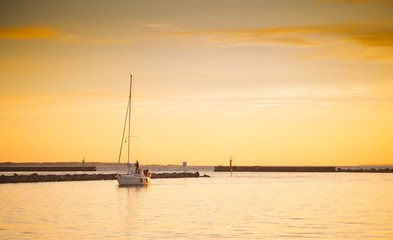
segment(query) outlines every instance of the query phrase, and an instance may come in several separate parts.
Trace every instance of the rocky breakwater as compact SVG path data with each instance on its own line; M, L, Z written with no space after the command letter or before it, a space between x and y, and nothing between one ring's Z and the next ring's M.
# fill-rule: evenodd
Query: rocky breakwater
M40 175L35 173L28 175L20 175L16 174L8 176L2 175L0 177L0 183L16 183L39 182L50 182L73 181L81 181L102 180L116 180L117 174L75 174L53 175ZM199 172L193 173L185 172L179 173L173 172L175 173L152 173L151 179L158 178L188 178L192 177L196 178L201 177L210 177L207 175L200 176Z
M199 173L199 172L192 173L188 172L184 172L178 173L175 172L171 173L152 173L151 179L160 178L192 178L205 177L209 177L211 176L204 174L206 175L201 176Z
M339 168L338 167L337 172L347 172L364 173L393 173L393 168L382 168L378 169L374 168L368 169L345 169Z
M50 182L71 181L76 181L99 180L111 180L116 179L116 174L75 174L53 175L55 174L47 175L40 175L36 173L32 173L34 174L26 175L20 175L16 174L9 176L0 175L0 183L12 183L35 182Z

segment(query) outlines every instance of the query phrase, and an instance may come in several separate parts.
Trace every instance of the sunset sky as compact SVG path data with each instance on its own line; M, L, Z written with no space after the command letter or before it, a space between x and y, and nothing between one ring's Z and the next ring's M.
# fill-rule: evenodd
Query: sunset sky
M84 156L87 162L117 162L128 95L130 72L134 75L134 105L136 154L134 158L145 164L181 164L184 160L190 165L228 165L231 155L235 165L328 165L339 166L369 164L393 164L393 0L235 0L97 1L29 1L0 0L0 162L62 162L81 161Z

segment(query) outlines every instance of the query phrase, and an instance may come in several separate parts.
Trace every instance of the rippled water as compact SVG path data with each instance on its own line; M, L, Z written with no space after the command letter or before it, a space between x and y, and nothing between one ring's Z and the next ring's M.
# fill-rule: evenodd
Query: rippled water
M117 181L91 181L7 184L0 184L0 239L142 239L270 239L274 238L291 239L393 239L393 174L365 173L237 173L232 177L227 173L207 172L212 178L186 179L154 179L150 187L117 187Z

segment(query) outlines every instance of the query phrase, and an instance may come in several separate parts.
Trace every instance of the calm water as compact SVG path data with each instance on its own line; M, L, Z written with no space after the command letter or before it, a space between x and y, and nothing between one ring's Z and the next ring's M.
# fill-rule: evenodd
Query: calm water
M212 178L186 179L153 179L151 187L117 187L117 181L97 181L0 184L0 239L183 239L315 239L319 238L332 239L393 239L393 174L359 173L237 173L232 177L227 173L201 172L211 174Z

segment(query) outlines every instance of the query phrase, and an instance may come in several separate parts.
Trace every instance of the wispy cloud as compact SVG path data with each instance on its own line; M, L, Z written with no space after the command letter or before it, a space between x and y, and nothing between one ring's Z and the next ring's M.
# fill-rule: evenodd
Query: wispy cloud
M382 3L383 4L393 5L393 0L314 0L312 1L319 2L337 2L354 3L363 3L378 4Z
M243 33L237 32L239 33L223 34L219 33L217 37L212 37L209 41L209 43L216 44L228 43L249 44L285 44L294 45L307 46L316 45L317 43L311 39L307 39L303 37L298 35L286 34L278 34L274 33L270 35L268 34L262 34L253 32L247 33L243 32Z
M198 98L158 99L154 100L148 99L140 99L135 102L135 106L143 106L143 109L166 111L169 110L175 111L182 110L226 110L235 108L252 109L262 109L289 108L294 109L306 107L330 107L339 104L352 104L354 100L353 95L339 94L332 94L336 96L335 98L328 94L321 96L304 97L284 98L274 98L246 97L224 98L220 97L214 98ZM371 102L384 104L388 99L376 97L356 97L357 102Z
M386 47L393 47L393 23L377 24L343 24L312 26L287 27L271 28L243 29L224 29L192 31L185 31L180 28L170 24L160 23L147 23L140 21L137 24L144 27L156 29L159 33L150 34L149 37L170 38L176 39L185 38L214 45L269 45L276 44L281 45L304 46L315 46L328 45L335 41L343 41L355 43L365 46ZM17 28L0 28L0 39L49 39L60 42L72 44L111 45L121 45L132 44L139 41L141 36L124 33L111 34L99 32L93 33L81 33L68 30L45 27L24 26ZM147 35L143 35L144 40Z
M334 25L312 26L273 28L251 29L229 30L184 31L180 31L162 34L157 34L156 36L172 38L201 37L205 37L208 43L217 44L282 44L304 46L321 45L328 44L328 40L349 41L358 43L369 46L389 47L393 47L393 24L376 25L354 24L338 24Z
M200 97L202 98L184 98L158 99L154 100L148 99L140 99L135 102L136 105L143 105L143 109L151 108L149 109L172 110L178 110L182 109L186 110L197 109L228 109L232 108L236 106L238 107L255 109L258 108L267 108L289 106L300 106L310 104L310 101L316 101L312 100L300 98L270 98L248 97L214 97L206 98Z
M36 27L26 27L14 28L8 27L10 28L0 28L0 39L30 39L49 38L54 37L59 35L59 33L58 33L52 29Z
M297 105L303 105L308 103L309 102L308 100L300 99L289 99L281 98L283 99L277 98L272 98L268 99L256 99L254 104L251 105L252 108L259 108L274 107L278 107L292 105L292 106Z
M355 41L364 45L372 46L389 47L393 47L393 27L389 27L391 28L368 29L363 29L363 31L360 31L355 33L351 36L348 37L348 41L349 40Z
M116 37L98 35L88 34L90 35L84 34L86 35L69 35L58 39L58 41L65 43L73 44L90 45L127 45L132 44L136 42L136 40L130 36Z
M69 30L65 30L60 28L51 28L43 26L23 26L19 27L6 27L0 28L0 39L23 39L27 40L38 39L49 39L53 41L71 44L77 44L100 45L120 45L131 44L137 41L128 34L119 34L113 37L111 34L101 33L76 33Z
M159 30L168 31L168 30L173 31L177 31L181 30L181 28L173 25L174 24L166 23L148 23L141 21L137 21L136 24L143 27L151 28Z
M11 93L7 93L0 95L0 116L5 115L24 114L28 114L40 112L84 112L88 111L92 112L96 111L101 112L105 109L105 111L115 111L124 105L122 97L120 99L118 92L102 89L78 89L71 91L66 91L47 94L43 93L39 94L35 94L16 95Z

